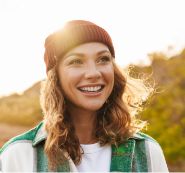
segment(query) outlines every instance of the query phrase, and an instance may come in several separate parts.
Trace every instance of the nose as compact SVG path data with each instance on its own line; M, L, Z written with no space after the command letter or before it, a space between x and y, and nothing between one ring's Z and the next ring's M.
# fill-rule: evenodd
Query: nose
M99 69L96 65L95 63L89 63L89 64L86 69L85 74L85 78L88 79L97 79L101 77L101 73Z

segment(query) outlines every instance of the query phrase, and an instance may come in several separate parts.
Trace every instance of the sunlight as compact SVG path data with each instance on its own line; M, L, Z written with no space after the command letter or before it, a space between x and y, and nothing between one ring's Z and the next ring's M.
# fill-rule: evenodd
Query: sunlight
M21 92L26 89L34 83L45 78L45 67L43 59L44 47L44 41L47 36L53 32L63 27L66 21L70 20L79 19L89 20L96 23L106 29L112 37L116 52L116 62L122 66L126 66L131 63L138 63L149 64L147 54L155 51L166 51L169 45L173 45L173 50L171 54L181 50L185 45L185 25L183 21L185 15L185 11L183 8L183 1L149 1L143 0L139 1L124 1L120 0L114 1L112 0L108 1L102 0L86 1L82 0L74 1L69 0L65 1L56 0L54 1L49 0L31 1L17 0L15 1L8 0L4 1L0 1L0 17L1 21L0 44L1 49L0 52L1 63L0 74L0 95L5 95L14 92Z

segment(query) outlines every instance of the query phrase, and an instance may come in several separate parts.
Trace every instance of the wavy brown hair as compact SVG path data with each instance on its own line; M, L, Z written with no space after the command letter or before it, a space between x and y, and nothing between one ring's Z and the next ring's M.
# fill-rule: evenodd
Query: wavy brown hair
M140 79L135 81L122 72L120 70L117 65L113 61L114 73L114 86L111 94L100 110L97 111L98 116L97 117L98 120L95 127L95 136L102 146L108 144L117 146L125 140L130 137L136 132L141 130L145 124L141 121L136 118L135 115L138 111L142 102L136 91L138 87L142 88L142 94L143 93L147 93L147 97L152 91L142 86L145 86ZM45 144L45 152L48 158L49 166L50 170L55 170L57 166L67 161L69 155L75 164L79 164L81 160L82 155L79 141L75 133L75 130L69 115L67 111L67 106L62 92L57 70L57 66L54 66L48 73L47 79L42 83L40 101L44 116L44 124L48 135Z

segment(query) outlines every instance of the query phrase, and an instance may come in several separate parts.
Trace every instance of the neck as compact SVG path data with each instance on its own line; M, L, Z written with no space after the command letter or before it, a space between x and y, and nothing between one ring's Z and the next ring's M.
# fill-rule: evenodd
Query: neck
M71 119L75 128L75 132L81 144L91 144L97 142L97 139L95 137L95 133L94 135L96 125L97 113L91 111L70 109L69 114L70 112L71 118Z

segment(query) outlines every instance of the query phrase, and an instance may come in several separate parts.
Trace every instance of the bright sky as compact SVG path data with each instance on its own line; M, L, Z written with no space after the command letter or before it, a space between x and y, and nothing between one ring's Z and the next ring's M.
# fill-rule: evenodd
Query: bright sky
M99 0L0 0L0 95L7 95L13 92L22 92L36 82L45 78L46 78L44 60L43 62L44 43L45 37L52 32L59 29L66 21L76 19L82 19L89 20L101 26L107 30L111 36L116 50L116 60L119 65L125 66L131 63L147 63L147 54L156 51L167 51L168 46L173 46L174 48L171 53L177 52L178 51L185 47L185 1L183 0Z

